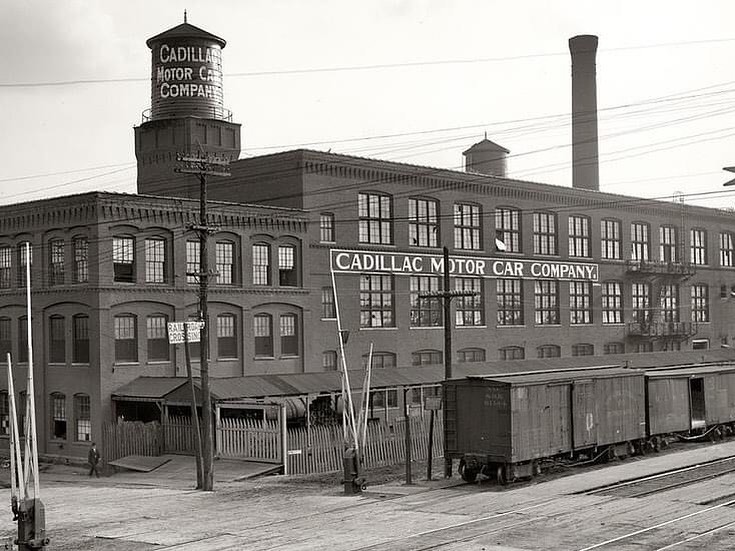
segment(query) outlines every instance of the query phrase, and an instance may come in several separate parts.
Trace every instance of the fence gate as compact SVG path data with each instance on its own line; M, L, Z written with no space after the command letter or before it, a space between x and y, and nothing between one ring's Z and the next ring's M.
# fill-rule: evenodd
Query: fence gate
M217 455L224 458L234 458L246 460L280 464L283 462L281 428L278 420L259 420L228 418L221 418L217 428Z

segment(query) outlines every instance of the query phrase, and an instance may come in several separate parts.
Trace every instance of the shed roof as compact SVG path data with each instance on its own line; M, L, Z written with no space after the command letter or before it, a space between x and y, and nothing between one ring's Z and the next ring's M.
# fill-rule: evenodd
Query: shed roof
M139 377L115 390L112 394L113 397L127 399L148 400L153 401L161 399L166 395L175 390L187 382L187 378L175 377L145 377Z
M469 377L472 379L480 379L514 385L523 385L553 382L578 381L585 379L595 379L615 377L643 377L643 372L635 370L616 368L605 368L605 369L570 371L555 371L551 372L501 376Z

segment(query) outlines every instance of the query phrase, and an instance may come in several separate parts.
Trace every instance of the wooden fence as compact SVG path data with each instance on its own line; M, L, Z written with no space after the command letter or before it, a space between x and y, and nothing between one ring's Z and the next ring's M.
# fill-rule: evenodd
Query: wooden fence
M120 422L118 423L107 423L103 425L102 436L102 447L103 459L106 463L128 455L158 456L165 452L160 423L154 422L149 423L135 422Z
M190 416L169 416L167 421L163 425L164 444L166 453L191 454L193 455L195 451L194 433ZM200 418L200 427L202 422Z
M217 454L222 457L282 464L282 456L281 434L279 421L269 420L262 421L258 420L222 418L217 429Z

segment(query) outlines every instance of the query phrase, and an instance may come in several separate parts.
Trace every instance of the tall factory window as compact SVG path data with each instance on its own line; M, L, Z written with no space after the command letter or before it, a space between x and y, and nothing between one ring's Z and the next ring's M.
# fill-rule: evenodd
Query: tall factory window
M72 358L72 363L77 364L89 364L89 316L82 314L73 315L72 322L72 339L73 343Z
M652 352L653 350L653 343L650 341L643 341L636 344L636 352L639 353L643 353Z
M217 274L216 283L223 285L232 285L234 282L234 246L233 242L227 241L217 241L215 248L215 258Z
M435 276L410 276L410 323L411 327L434 327L441 326L443 321L442 312L442 306L439 297L422 297L421 294L432 292L438 292L439 288L439 278Z
M146 317L147 354L147 361L168 361L170 356L170 347L168 342L167 327L167 316L160 314L154 314Z
M12 247L5 245L7 246L0 246L0 288L6 289L11 287L12 275Z
M67 437L66 399L64 394L55 392L51 394L51 402L50 407L52 415L52 425L51 438L65 440Z
M74 396L74 409L76 425L76 440L87 442L91 440L91 414L90 399L88 395L84 394L78 394Z
M335 242L335 218L333 213L320 213L320 241L322 242L331 243Z
M188 284L196 284L200 281L198 275L201 271L200 264L200 258L201 244L199 240L187 240L186 245L186 280Z
M632 318L633 322L647 325L652 321L651 310L651 287L649 283L632 283L631 291L632 303Z
M322 367L324 371L337 371L337 352L333 350L323 351L322 358Z
M578 344L572 344L572 356L587 356L594 355L594 345L587 343L582 343Z
M0 435L6 436L10 434L9 409L8 391L0 391Z
M521 241L521 229L520 210L510 207L497 207L495 211L495 221L496 237L502 242L505 247L505 252L519 253L522 252Z
M252 246L252 258L253 268L252 279L253 285L270 285L271 281L270 247L268 244L262 243L257 243Z
M537 352L538 358L544 358L561 357L561 347L557 345L550 345L542 345L537 348Z
M443 353L438 350L420 350L412 353L412 365L416 366L438 365L443 363Z
M660 227L660 260L663 262L677 262L678 258L677 251L678 247L677 236L677 228L674 226L665 225Z
M524 324L523 299L523 284L521 279L496 279L496 285L497 307L497 324L503 326Z
M608 343L605 343L603 347L603 352L605 355L620 354L624 353L625 349L624 343L620 342L612 342Z
M484 349L480 348L468 348L457 351L457 356L458 362L462 363L471 362L481 362L486 360L486 354Z
M74 283L84 283L88 282L89 276L89 244L86 237L78 237L73 240L74 262Z
M49 363L62 364L66 362L65 317L58 315L54 315L49 318Z
M336 319L336 313L334 291L332 287L322 287L322 299L321 301L322 305L322 319Z
M679 307L679 286L675 284L665 284L661 286L660 302L660 306L662 321L667 322L680 322Z
M568 237L569 245L569 257L590 257L590 251L589 245L590 241L590 220L588 217L579 215L570 215L568 219L568 227L569 233Z
M396 355L389 352L373 352L372 359L372 368L392 368L396 367ZM362 358L363 369L366 368L369 355L365 353Z
M464 203L454 203L454 245L456 249L471 250L481 250L482 221L481 214L481 209L479 205Z
M569 282L570 316L570 324L574 325L581 324L588 324L592 323L592 295L590 282Z
M388 195L373 193L358 193L358 214L359 218L358 235L360 243L381 244L393 244L392 227L392 198Z
M616 281L607 281L602 283L602 324L619 324L623 322L623 311L622 286L620 282Z
M237 344L236 317L232 314L221 314L217 316L217 356L224 359L237 358Z
M475 294L471 296L458 296L454 298L455 306L455 324L458 326L485 326L484 311L483 280L479 278L473 278L459 277L455 279L455 290L460 291L468 291Z
M18 246L18 268L17 279L19 287L26 287L26 265L32 268L33 258L33 250L31 245L27 252L26 247L27 242L21 242ZM26 258L28 254L31 258Z
M272 331L272 316L269 314L258 314L254 316L254 348L256 357L273 357L274 353Z
M7 353L12 353L11 327L12 323L11 318L7 317L0 317L0 361L4 361L7 357Z
M28 341L27 320L27 316L21 316L18 320L18 359L19 363L28 363Z
M709 307L709 299L708 286L705 284L694 284L690 286L691 292L691 314L693 322L710 322Z
M278 250L279 286L284 286L293 287L298 285L297 269L296 262L296 247L292 245L279 245Z
M138 360L136 320L136 316L131 314L114 316L115 359L116 362L137 362Z
M360 328L381 327L394 327L394 311L393 280L391 275L363 274L360 278Z
M167 242L162 238L146 238L144 243L145 247L145 273L146 283L165 283L166 254L165 248Z
M698 228L692 228L690 232L690 263L698 265L707 265L707 237L706 230Z
M409 245L421 247L438 247L439 228L438 221L438 201L431 199L409 198Z
M650 258L650 225L644 222L631 222L631 260L638 261L648 261Z
M720 232L719 236L720 238L720 265L723 267L735 267L735 235L731 232Z
M535 325L558 325L560 322L559 293L559 285L557 281L540 280L536 280L534 293L535 295Z
M135 258L135 241L133 237L119 236L113 237L113 263L114 281L121 282L131 283L135 281L135 266L134 262Z
M621 224L619 220L609 219L603 219L601 222L601 259L617 260L621 259Z
M521 360L525 359L525 351L523 347L515 346L511 346L507 347L499 348L499 360Z
M537 212L533 214L533 230L534 254L543 255L556 255L558 250L557 243L557 228L556 215L552 213Z
M281 346L281 356L298 356L299 352L297 317L295 314L282 314L280 317L279 322Z
M65 243L63 239L54 239L49 242L49 285L60 285L64 284L65 266Z

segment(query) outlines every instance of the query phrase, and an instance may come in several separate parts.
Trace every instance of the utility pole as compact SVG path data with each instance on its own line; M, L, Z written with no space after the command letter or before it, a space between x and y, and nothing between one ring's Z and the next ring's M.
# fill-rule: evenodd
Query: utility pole
M203 426L202 459L202 490L207 491L213 491L213 432L208 362L209 356L208 285L210 276L215 274L209 272L207 241L209 234L215 232L216 228L208 224L207 209L207 176L216 176L225 177L230 176L228 159L206 156L177 155L177 161L183 163L183 167L174 170L179 173L193 174L199 177L200 187L200 215L198 224L192 224L188 227L198 233L200 240L199 307L199 318L202 323L200 337L200 370L202 397L202 422Z

